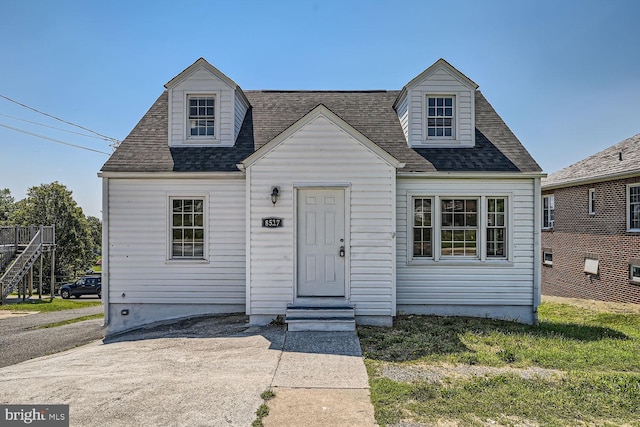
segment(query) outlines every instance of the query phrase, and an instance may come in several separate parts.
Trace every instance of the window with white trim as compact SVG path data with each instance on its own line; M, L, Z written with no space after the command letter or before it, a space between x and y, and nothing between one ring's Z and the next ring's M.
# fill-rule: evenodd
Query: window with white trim
M543 201L542 206L543 211L542 212L542 229L549 229L554 227L554 219L555 215L554 210L554 195L546 195L542 197Z
M432 221L432 198L420 198L416 197L414 200L413 218L414 216L413 233L413 257L432 257L433 253L432 242L433 238Z
M494 257L501 258L506 257L506 198L497 198L489 197L487 200L487 243L486 247L487 253L487 257Z
M478 257L478 199L441 199L441 209L440 252L442 257Z
M638 264L630 264L629 267L630 277L630 281L640 284L640 263Z
M508 214L509 198L505 196L481 196L473 197L427 196L416 195L411 197L409 206L410 218L409 242L410 260L417 261L423 260L460 259L491 260L508 259L509 255L508 245L509 237Z
M592 188L588 190L588 198L589 214L594 216L595 212L595 190L596 189Z
M190 95L188 98L188 123L187 138L206 138L211 139L215 137L215 96L209 95L204 95L200 96Z
M451 95L427 95L427 139L455 139L455 96Z
M640 185L629 185L627 188L627 229L631 231L640 231Z
M544 252L543 250L543 264L548 265L553 265L553 252L549 250L545 250Z
M171 248L170 259L204 259L205 232L204 203L204 198L190 198L186 199L178 198L171 198Z

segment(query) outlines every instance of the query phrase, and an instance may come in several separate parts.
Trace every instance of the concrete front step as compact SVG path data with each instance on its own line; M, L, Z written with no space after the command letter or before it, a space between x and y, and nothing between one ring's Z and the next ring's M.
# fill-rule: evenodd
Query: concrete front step
M289 331L355 331L355 312L353 307L347 306L332 307L320 306L290 306L287 310L285 318Z

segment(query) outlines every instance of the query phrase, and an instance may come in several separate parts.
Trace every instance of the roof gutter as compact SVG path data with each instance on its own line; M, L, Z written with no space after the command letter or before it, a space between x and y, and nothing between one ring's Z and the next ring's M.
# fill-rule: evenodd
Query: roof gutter
M98 172L98 177L103 178L127 178L134 179L138 178L151 179L164 179L168 178L175 179L197 179L208 178L212 179L233 178L240 179L244 178L244 173L239 171L227 172L177 172L173 171L153 172L126 172L106 171Z
M602 175L595 177L590 177L584 178L568 181L562 183L545 185L544 182L541 186L542 190L551 190L560 188L569 187L588 184L598 182L609 181L623 179L632 177L640 175L640 169L635 170Z
M400 171L396 174L398 178L446 178L473 179L483 178L488 179L521 179L542 178L548 176L544 173L540 172L441 172L412 172Z

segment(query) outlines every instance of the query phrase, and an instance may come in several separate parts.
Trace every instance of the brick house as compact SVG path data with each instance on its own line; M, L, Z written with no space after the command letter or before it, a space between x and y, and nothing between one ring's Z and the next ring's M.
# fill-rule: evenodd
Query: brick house
M640 133L583 160L542 179L542 294L549 295L617 302L640 303Z

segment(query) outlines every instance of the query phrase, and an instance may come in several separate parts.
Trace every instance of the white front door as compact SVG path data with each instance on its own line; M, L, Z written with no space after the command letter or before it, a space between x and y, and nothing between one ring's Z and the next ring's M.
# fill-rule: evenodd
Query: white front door
M345 295L345 212L344 189L299 189L297 201L297 284L299 297L340 297Z

